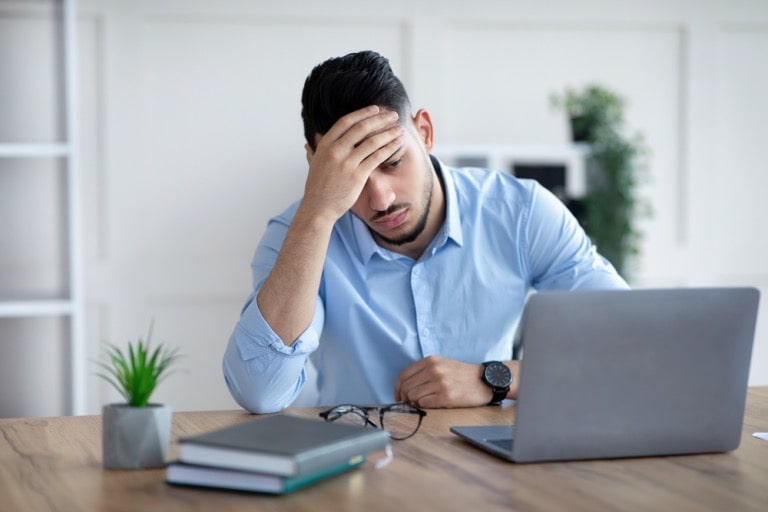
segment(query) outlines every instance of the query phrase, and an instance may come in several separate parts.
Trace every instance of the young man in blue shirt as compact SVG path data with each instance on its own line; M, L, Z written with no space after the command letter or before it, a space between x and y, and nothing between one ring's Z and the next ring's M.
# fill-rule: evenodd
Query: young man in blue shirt
M514 333L530 290L624 288L628 285L596 251L579 225L559 200L536 183L490 170L449 168L430 155L435 140L431 115L423 108L413 113L405 89L385 58L374 52L361 52L328 60L315 68L305 82L302 98L308 172L303 198L271 220L252 261L253 291L230 338L223 360L224 377L234 398L243 407L257 413L277 411L291 404L306 384L308 357L317 369L318 404L411 402L427 408L478 406L516 397L520 361L511 360Z

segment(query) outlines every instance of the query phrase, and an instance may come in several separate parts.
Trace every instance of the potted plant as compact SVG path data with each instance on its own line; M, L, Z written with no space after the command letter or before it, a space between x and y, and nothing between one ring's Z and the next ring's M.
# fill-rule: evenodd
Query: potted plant
M135 469L165 466L169 443L172 414L171 408L166 405L150 403L150 398L159 383L169 374L169 370L179 357L177 349L170 350L161 344L152 350L150 344L153 326L151 323L146 341L140 338L136 344L128 342L127 353L111 343L107 345L107 362L98 363L105 373L97 374L108 382L125 398L126 402L109 404L103 407L102 428L103 463L106 468L119 469Z
M599 135L596 131L604 127L616 129L620 127L624 120L624 110L626 103L624 99L611 90L596 84L590 84L580 91L568 87L562 95L553 94L551 98L553 106L566 112L569 118L572 138L573 142L579 142L592 143Z
M650 206L637 195L637 187L644 177L645 168L644 161L648 151L641 135L627 136L624 124L625 99L610 89L596 84L591 84L579 90L569 88L561 95L553 95L551 99L553 106L566 112L569 117L573 141L589 144L587 160L587 191L581 206L582 216L580 221L600 253L613 264L619 273L629 280L631 265L639 254L642 234L637 227L637 219L651 214Z

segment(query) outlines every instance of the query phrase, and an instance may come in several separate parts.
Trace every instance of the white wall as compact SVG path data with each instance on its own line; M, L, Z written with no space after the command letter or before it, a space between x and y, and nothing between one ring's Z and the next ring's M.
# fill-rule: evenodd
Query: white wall
M268 218L302 193L305 168L300 110L300 89L310 68L328 57L370 47L388 56L410 90L414 106L429 108L436 123L438 144L489 143L566 143L568 135L563 115L549 109L549 93L598 80L629 98L628 124L644 133L652 151L649 182L644 190L656 213L643 224L645 239L637 286L754 285L768 292L768 241L760 220L768 217L762 198L768 190L768 148L764 124L768 111L768 2L756 0L516 1L390 1L383 10L380 4L344 0L331 2L285 1L80 0L81 109L88 348L90 358L98 357L101 340L121 342L144 334L151 318L155 319L155 338L183 348L185 371L164 382L155 397L179 410L235 407L220 376L220 356L250 286L249 260ZM750 383L768 385L767 298L763 300ZM95 377L88 375L90 413L115 396Z

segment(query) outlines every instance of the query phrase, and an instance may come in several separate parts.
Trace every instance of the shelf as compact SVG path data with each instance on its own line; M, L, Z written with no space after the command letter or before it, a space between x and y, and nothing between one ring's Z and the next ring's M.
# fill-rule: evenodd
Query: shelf
M521 160L531 159L540 160L583 158L590 151L587 144L576 143L574 144L510 144L504 145L482 144L458 144L436 145L433 151L434 154L448 158L460 156L464 157L477 156L489 157L491 160L499 158Z
M60 353L68 372L67 414L83 414L85 409L86 388L85 383L85 348L83 310L81 206L81 179L79 167L77 57L77 33L78 15L77 0L48 0L44 2L18 2L22 22L30 11L35 18L46 23L50 16L52 32L28 33L18 29L10 34L8 48L3 47L12 58L3 58L0 73L12 74L16 68L23 69L25 52L41 48L40 52L48 59L51 40L54 45L54 72L52 88L56 90L55 99L50 108L58 109L54 116L42 115L46 122L52 117L61 121L58 131L62 134L63 140L53 136L50 142L37 142L31 137L27 143L6 139L0 142L0 159L59 159L60 179L56 184L67 210L54 213L66 216L66 227L62 218L61 237L63 248L58 259L62 267L66 267L66 280L69 289L65 294L36 297L31 294L15 296L0 295L0 319L27 318L45 325L51 317L63 318L68 325L67 346ZM25 203L33 212L40 199L40 194L48 192L47 183L31 189ZM19 355L25 348L5 344L3 358L8 353L23 359L27 354ZM24 217L8 216L8 222L22 223ZM40 75L47 80L48 70ZM30 116L41 115L36 109ZM0 246L9 241L0 239ZM9 119L6 125L10 126L14 119ZM27 59L36 57L33 51Z
M70 148L68 144L62 143L0 143L0 158L60 157L65 157L70 155Z
M585 161L590 152L590 145L581 143L561 144L458 144L436 145L432 152L447 164L462 167L484 167L512 173L513 166L517 164L546 166L551 164L565 167L564 189L558 194L571 199L579 199L585 196L587 188Z
M56 300L22 300L4 301L0 300L0 318L36 317L43 316L62 316L71 315L74 309L74 305L71 300L61 299Z

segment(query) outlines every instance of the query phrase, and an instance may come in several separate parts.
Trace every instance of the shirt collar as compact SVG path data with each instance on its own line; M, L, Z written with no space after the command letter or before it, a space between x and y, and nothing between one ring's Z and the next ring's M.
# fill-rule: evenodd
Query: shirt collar
M451 240L459 246L463 246L463 235L461 227L461 220L456 188L453 179L453 169L444 166L436 157L430 155L434 167L443 183L446 203L446 219L436 238L443 237L439 245L443 245L447 240Z
M460 214L454 182L450 168L446 168L436 157L430 155L431 161L442 183L446 202L446 218L443 224L426 250L425 254L435 251L451 239L458 247L463 245ZM378 245L371 234L367 225L350 211L346 214L351 217L352 227L361 259L366 265L375 254L379 254L384 260L393 260L407 257L403 255L390 251Z

